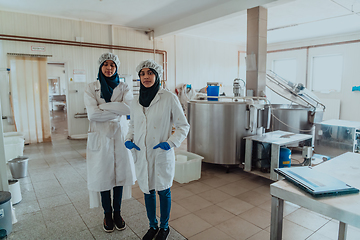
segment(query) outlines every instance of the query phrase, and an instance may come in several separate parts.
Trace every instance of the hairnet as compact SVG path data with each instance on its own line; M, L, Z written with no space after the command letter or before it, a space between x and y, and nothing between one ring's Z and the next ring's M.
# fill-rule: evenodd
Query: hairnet
M142 61L136 68L137 73L138 73L144 68L149 68L153 69L158 73L159 77L160 80L161 78L163 73L163 69L162 66L157 63L153 60L151 59L147 59L149 60Z
M120 64L120 62L118 56L114 54L109 52L110 53L103 53L100 57L98 61L99 65L100 65L106 61L107 60L112 60L115 64L117 68L117 70L119 70Z

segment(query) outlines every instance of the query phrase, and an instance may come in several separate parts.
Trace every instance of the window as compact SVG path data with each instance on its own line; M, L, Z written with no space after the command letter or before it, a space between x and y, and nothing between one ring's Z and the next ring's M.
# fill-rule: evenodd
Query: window
M322 92L340 92L341 88L343 57L340 55L334 55L330 56L319 56L313 57L312 62L312 90Z
M278 60L273 60L272 65L272 70L279 76L286 80L294 83L296 82L296 78L297 60L295 59L280 59ZM276 93L271 90L267 88L266 89L266 94L269 100L273 104L289 104L290 102L283 97L278 94L280 93Z
M296 83L296 67L297 63L296 59L283 59L281 60L274 60L273 63L273 70L276 74L285 79L291 82Z

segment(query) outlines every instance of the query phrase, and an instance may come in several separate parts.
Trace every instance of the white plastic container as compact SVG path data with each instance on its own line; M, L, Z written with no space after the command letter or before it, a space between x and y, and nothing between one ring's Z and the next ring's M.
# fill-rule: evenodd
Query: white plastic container
M188 183L188 182L200 179L201 175L201 165L203 157L196 154L184 151L177 151L175 154L175 173L174 180L179 183Z
M179 163L183 163L187 162L187 157L188 156L179 154L177 155L176 156L176 162Z
M21 190L19 181L15 179L11 180L8 180L9 186L9 191L11 194L11 203L14 205L18 203L22 200Z
M4 138L7 137L19 137L24 138L24 133L22 132L4 132Z
M4 143L5 153L5 157L6 161L8 161L19 156L23 156L24 146L24 140L22 137L16 136L10 136L8 137L4 137Z

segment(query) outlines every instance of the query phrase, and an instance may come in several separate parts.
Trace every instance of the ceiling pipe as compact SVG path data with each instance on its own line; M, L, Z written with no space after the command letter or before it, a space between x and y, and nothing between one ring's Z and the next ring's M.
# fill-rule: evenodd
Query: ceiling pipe
M164 50L153 49L143 48L131 47L116 45L101 44L95 43L81 42L64 40L52 39L32 37L21 36L11 35L0 34L0 40L10 41L31 42L47 44L63 45L70 46L97 48L110 49L128 51L141 52L150 53L154 53L163 55L163 70L164 68L163 80L166 81L168 76L167 69L167 52Z

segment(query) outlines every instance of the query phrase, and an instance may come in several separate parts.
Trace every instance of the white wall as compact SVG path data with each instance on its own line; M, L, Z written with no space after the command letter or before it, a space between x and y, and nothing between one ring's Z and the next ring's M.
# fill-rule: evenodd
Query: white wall
M245 79L245 53L240 53L240 69L238 65L238 51L245 51L243 46L221 43L184 35L177 35L155 40L155 49L167 50L168 56L168 78L167 87L172 90L180 83L187 83L198 89L205 87L207 82L222 82L223 87L221 91L225 91L228 95L232 95L232 88L233 80L238 77ZM153 49L153 42L143 32L117 26L113 26L113 43L111 37L112 26L108 25L79 21L0 11L0 33L5 34L67 40L73 41L78 37L83 37L85 42L109 44ZM78 83L69 80L74 78L73 70L84 70L87 83L96 80L98 69L97 59L106 49L44 44L38 44L22 42L0 41L0 70L8 68L7 53L43 54L52 55L49 62L64 62L65 66L68 86L68 112L69 120L68 125L69 135L83 134L87 132L88 124L87 119L74 119L74 114L84 112L83 91L86 83ZM342 87L342 93L332 93L324 95L318 94L319 98L341 98L341 111L340 118L346 120L360 121L360 113L354 110L358 105L360 98L360 92L351 92L351 87L360 85L360 69L357 65L360 61L360 43L340 45L335 47L310 48L308 57L319 54L330 54L335 50L342 53L344 57L344 65ZM119 55L121 64L119 72L123 74L130 74L136 78L135 68L140 61L149 58L154 58L154 54L146 53L114 50L114 53ZM298 50L267 54L267 69L273 60L287 58L296 58L298 63L297 82L305 83L306 74L306 50ZM347 36L338 36L327 38L268 45L268 51L348 40L359 39L360 33ZM31 52L31 46L40 46L47 48L45 52ZM5 87L6 81L5 74L1 70L0 85ZM161 56L156 54L156 62L162 62ZM2 97L6 92L1 88L2 99L8 99L8 96ZM4 120L4 130L8 129L7 124ZM10 104L6 101L2 106Z
M3 117L8 117L12 116L9 98L9 73L7 70L7 65L0 61L0 90L0 99L2 104L1 105L2 112L1 112ZM9 124L7 119L3 119L5 120L2 120L3 126L3 130L4 132L8 132L15 131L15 126L10 124ZM3 49L3 43L4 42L0 41L0 53L2 53Z
M358 111L360 100L360 92L358 91L352 92L352 86L360 86L360 69L359 65L360 61L360 43L353 43L319 47L310 47L320 44L324 44L356 40L360 38L360 33L343 36L335 36L327 38L315 39L299 42L292 42L279 44L269 45L268 50L284 49L309 46L308 61L308 81L306 82L306 64L307 54L306 49L286 51L284 52L268 53L267 62L268 69L271 68L272 60L291 58L296 58L298 63L297 68L297 82L306 84L309 89L311 78L311 61L312 57L317 56L336 54L341 54L343 57L343 70L342 77L341 92L323 93L316 92L315 94L321 99L340 99L340 119L352 121L360 121L360 112ZM330 112L332 106L327 106L327 107Z
M277 60L286 59L295 59L297 63L297 67L296 71L297 73L295 82L298 83L302 83L306 86L306 49L301 49L303 50L297 50L282 52L273 53L267 54L267 70L271 70L273 66L273 61ZM266 94L267 96L273 104L287 104L291 102L286 100L285 99L267 88Z
M83 118L74 118L75 113L84 113L83 92L86 84L96 80L97 75L99 68L97 61L101 54L110 50L106 49L70 46L32 43L28 42L5 41L0 41L0 69L8 68L7 53L37 54L52 55L48 60L50 62L61 62L65 63L68 88L67 98L68 100L67 105L69 119L68 123L69 135L83 134L87 132L88 126L88 120ZM138 31L132 29L113 26L113 36L114 42L111 42L111 26L103 24L94 23L24 14L0 11L0 32L3 34L75 41L76 37L83 37L85 42L108 44L127 46L152 49L153 43L144 32ZM118 72L122 74L130 74L137 76L135 69L139 62L146 59L154 58L154 54L148 53L115 50L113 52L119 56L121 62L121 66ZM86 77L86 83L77 83L73 81L74 77L73 70L84 70ZM37 52L31 51L31 46L41 46L46 48L45 52ZM5 87L6 80L1 73L0 85ZM9 105L8 96L4 96L5 102L2 103L3 107ZM155 60L161 63L163 58L157 53ZM155 44L158 49L164 49L160 42ZM5 130L7 122L3 120ZM2 89L1 95L7 94Z
M353 92L351 87L360 85L360 70L359 66L360 60L360 43L355 43L353 44L349 44L327 47L321 47L312 49L309 52L309 57L318 56L329 54L336 54L340 53L343 57L343 68L341 90L340 92L324 94L325 93L316 93L320 98L335 99L340 99L340 119L354 121L360 121L360 112L356 110L360 108L360 92L358 91ZM331 72L331 69L328 70Z
M238 51L244 51L244 47L239 46L239 45L227 44L184 35L176 35L162 39L170 57L168 60L169 64L169 79L171 83L171 87L173 90L174 85L183 84L192 84L194 89L200 89L207 86L207 82L218 82L222 83L222 87L220 91L232 96L232 88L233 80L238 77ZM242 66L240 76L245 80L245 68ZM244 64L244 54L240 55L242 59L241 63Z
M185 36L170 36L163 39L155 39L155 49L166 50L168 54L168 77L167 86L170 90L174 90L176 85L182 83L191 84L196 90L206 86L207 82L222 82L221 92L225 91L228 95L232 95L232 84L234 79L238 77L238 50L244 51L244 47ZM154 44L144 32L122 27L64 19L53 18L26 14L5 12L0 12L0 32L4 34L13 35L66 40L74 41L78 37L83 37L84 42L108 44L152 49ZM67 106L69 119L68 123L69 135L86 134L88 126L88 119L74 118L75 113L84 113L83 92L84 88L87 83L96 80L98 69L97 58L107 49L90 48L70 46L45 44L37 44L24 42L0 41L3 47L0 53L0 68L7 68L7 53L44 54L53 56L48 58L48 62L60 62L65 64L67 87ZM124 74L130 74L137 79L136 67L139 61L155 57L153 53L146 53L114 50L113 52L119 56L121 63L119 73ZM86 83L78 83L74 82L74 70L85 70ZM240 77L245 79L244 53L241 57ZM46 52L31 52L31 46L45 46ZM162 63L162 55L156 54L155 61ZM111 31L113 27L113 38L111 38ZM4 80L0 79L2 85Z

